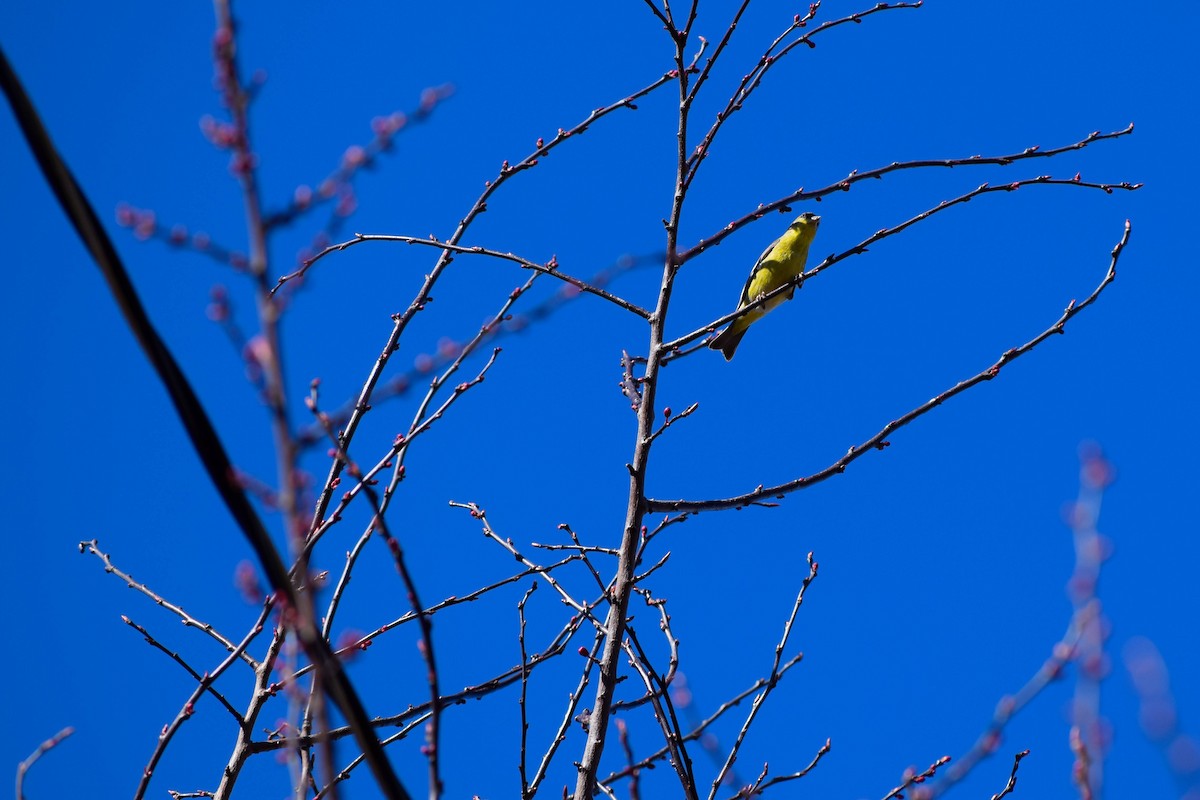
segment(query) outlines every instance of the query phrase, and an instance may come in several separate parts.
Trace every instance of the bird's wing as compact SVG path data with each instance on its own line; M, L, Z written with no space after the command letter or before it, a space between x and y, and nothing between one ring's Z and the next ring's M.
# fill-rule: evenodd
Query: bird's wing
M778 243L780 239L776 239L769 244L757 260L750 271L740 297L739 307L746 305L753 301L755 298L749 296L750 289L756 275L763 263L767 260Z

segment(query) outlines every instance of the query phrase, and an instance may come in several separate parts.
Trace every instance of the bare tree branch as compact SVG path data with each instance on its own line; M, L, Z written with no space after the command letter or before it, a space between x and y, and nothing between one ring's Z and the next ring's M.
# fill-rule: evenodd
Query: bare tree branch
M1050 337L1064 332L1066 324L1076 315L1096 301L1105 288L1115 279L1117 262L1130 236L1131 226L1127 220L1122 237L1112 251L1109 270L1103 279L1086 299L1078 304L1073 299L1057 321L1032 339L1007 351L991 366L951 387L884 426L880 431L859 445L852 446L846 454L818 472L770 487L759 487L750 492L722 499L702 500L663 500L648 498L645 503L648 512L694 512L738 508L761 503L769 498L779 499L792 492L809 487L845 471L847 466L872 450L881 450L889 446L888 436L936 408L946 401L978 384L995 378L1003 367L1031 350Z
M28 771L43 755L56 747L64 740L74 733L74 727L66 727L49 739L43 741L33 753L18 764L15 782L15 797L19 800L25 800L23 789L24 778Z
M310 267L326 256L365 242L395 242L413 245L425 245L460 253L482 255L518 264L523 268L554 277L586 292L602 298L644 319L649 317L650 312L609 292L559 270L557 260L553 258L546 264L540 264L508 252L503 252L478 246L464 246L445 243L433 237L424 238L400 235L366 234L356 234L352 239L329 246L306 262L295 272L280 278L279 285L305 274Z
M936 167L950 168L963 166L992 165L1006 166L1027 159L1046 158L1084 148L1096 142L1120 138L1133 133L1135 126L1131 123L1126 128L1108 133L1096 131L1073 143L1050 149L1043 149L1035 145L1013 154L985 157L976 155L967 157L904 161L865 171L853 170L846 178L813 191L806 191L802 188L777 200L761 205L753 211L729 223L719 231L680 253L680 263L686 263L707 249L717 245L730 235L756 220L776 211L785 212L795 203L811 200L818 200L835 192L848 192L853 185L868 179L881 179L891 172ZM1110 189L1137 189L1141 184L1110 184ZM995 188L1003 190L1003 185Z

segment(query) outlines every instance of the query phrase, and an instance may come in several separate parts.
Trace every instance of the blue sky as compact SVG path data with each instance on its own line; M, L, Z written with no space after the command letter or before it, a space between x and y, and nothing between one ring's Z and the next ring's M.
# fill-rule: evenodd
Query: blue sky
M998 702L1033 675L1068 624L1072 548L1062 509L1077 492L1079 443L1098 440L1120 474L1105 498L1100 528L1114 546L1099 588L1112 631L1102 709L1114 731L1105 780L1109 796L1180 797L1159 753L1144 738L1121 647L1139 635L1154 641L1169 668L1182 726L1200 737L1196 482L1196 165L1188 152L1200 72L1189 37L1200 17L1191 4L933 2L830 31L782 61L724 130L687 200L680 239L691 244L766 202L898 160L994 155L1059 146L1136 122L1134 135L1014 166L903 171L802 206L824 218L812 255L821 258L979 185L1039 176L1146 184L1135 194L1043 185L973 199L826 271L750 331L732 363L703 352L666 368L660 402L699 410L659 440L649 487L654 498L725 496L819 470L887 423L1032 338L1101 281L1126 218L1134 227L1114 284L1066 329L986 383L934 410L835 478L769 508L702 514L660 536L653 556L672 555L649 587L667 599L697 713L704 716L765 672L812 550L821 564L792 637L806 659L784 679L742 752L741 777L799 769L829 736L834 750L806 780L771 792L873 799L893 788L905 768L966 751ZM130 794L158 734L191 689L187 676L120 622L124 613L207 669L221 653L76 551L94 537L120 567L236 639L255 616L232 583L248 550L203 476L165 397L6 114L0 115L1 219L9 284L4 485L9 571L2 594L9 624L3 762L12 765L65 724L78 732L37 766L27 785L31 798L88 789ZM348 147L370 141L372 117L416 109L423 89L452 83L456 92L355 182L357 210L340 231L447 237L498 167L670 69L670 42L641 2L601 9L465 3L453 13L386 3L240 5L242 68L266 73L252 116L268 208L333 172ZM122 202L244 250L241 200L226 161L201 135L200 118L223 114L211 81L212 10L203 3L45 4L14 0L0 8L0 41L111 234L158 326L210 410L237 465L266 480L273 474L269 428L239 352L205 314L214 285L227 286L239 325L254 332L245 277L201 255L138 239L115 223ZM495 367L412 452L401 496L404 540L426 598L461 594L512 572L514 562L448 501L479 502L498 531L528 551L531 542L561 541L564 521L588 542L615 547L624 510L635 421L617 387L621 351L646 352L642 323L603 301L585 296L506 339ZM603 120L506 186L464 240L586 275L661 250L670 203L675 101L670 86ZM298 399L316 376L330 405L353 395L429 266L433 250L372 242L323 261L290 306L285 324L289 382ZM518 704L514 691L446 712L447 796L513 797ZM1038 796L1071 792L1066 713L1074 671L1011 724L999 753L954 794L985 797L1002 789L1015 751L1030 747L1018 791ZM509 264L462 256L407 335L392 369L398 375L443 340L467 337L527 275ZM527 583L437 619L445 684L461 688L516 662L516 606ZM677 336L731 311L750 263L789 220L769 215L686 266L667 332ZM230 726L213 703L184 728L150 793L211 787L229 754ZM377 715L424 697L414 631L402 627L350 668ZM701 127L801 5L754 3L697 105ZM370 630L403 613L406 601L380 546L361 570L341 617L345 628ZM541 699L530 742L548 741L579 666L565 663L531 688ZM374 454L411 420L419 394L379 404L359 441ZM273 240L273 270L286 273L328 214L314 213ZM531 641L548 641L566 614L543 584L529 605ZM612 291L652 306L660 272L653 264L620 274ZM425 792L418 737L390 750L410 790ZM246 777L246 794L286 793L285 771L265 762ZM705 2L694 30L715 42L724 30L731 3ZM547 792L571 780L582 737L573 730ZM335 571L358 532L348 529L317 558ZM639 754L659 747L655 728L631 714ZM560 290L543 279L529 294L526 311ZM828 0L819 20L870 7ZM349 782L346 797L371 797L365 774ZM228 680L234 706L245 703L245 676ZM304 466L323 475L324 448L313 449ZM715 732L724 744L735 736L742 713Z

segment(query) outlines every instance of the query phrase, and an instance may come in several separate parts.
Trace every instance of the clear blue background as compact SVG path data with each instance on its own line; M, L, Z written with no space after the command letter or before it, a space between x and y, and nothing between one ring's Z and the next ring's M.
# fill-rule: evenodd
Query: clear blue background
M822 564L792 639L807 657L782 683L741 754L742 779L800 768L829 736L835 749L813 775L773 796L882 797L905 768L968 749L998 701L1036 671L1068 623L1072 544L1060 510L1076 493L1078 443L1098 439L1120 469L1100 525L1116 547L1100 587L1114 635L1103 709L1114 730L1106 784L1110 797L1176 797L1160 755L1144 739L1119 647L1135 634L1151 637L1169 664L1183 725L1200 732L1196 484L1196 187L1197 7L1180 3L933 2L918 11L893 11L829 32L783 61L725 130L688 199L681 240L693 243L764 202L896 160L1004 154L1138 124L1134 136L1016 167L904 172L826 199L815 255L826 255L981 183L1044 175L1147 184L1133 195L1039 186L973 200L828 271L750 332L733 363L703 353L667 368L659 400L677 410L698 401L701 410L657 443L649 488L655 498L722 496L818 470L893 419L1040 332L1101 279L1126 217L1134 230L1115 285L1067 329L1000 375L891 437L892 446L775 508L701 515L661 537L653 555L673 554L649 587L668 600L697 712L703 715L765 673L811 549ZM7 278L3 488L7 573L1 764L13 765L65 724L78 729L27 781L30 797L130 794L156 738L191 689L189 678L119 621L124 612L203 669L220 661L218 649L75 552L77 541L96 537L121 567L236 639L255 616L231 583L247 549L208 485L160 388L6 114L0 115L0 218ZM333 171L347 146L369 140L371 117L415 107L422 88L452 82L458 92L360 181L350 231L448 236L498 166L670 69L670 43L641 2L605 5L468 3L448 12L389 3L241 5L241 66L270 74L253 111L253 136L269 207ZM476 501L517 545L561 540L560 521L597 545L618 542L635 422L617 388L619 352L645 353L646 334L634 318L587 297L505 344L497 367L412 451L397 524L428 602L509 574L515 564L447 500ZM244 249L241 198L220 154L200 136L199 117L221 113L211 79L212 10L203 3L48 4L11 0L0 7L0 38L70 166L107 221L124 201ZM675 89L669 87L592 127L504 189L464 241L558 262L578 276L660 248L671 197ZM268 423L237 353L204 314L212 285L229 285L242 326L254 326L244 279L200 256L140 242L111 222L110 231L161 331L185 365L239 466L267 480L273 474ZM295 398L319 375L329 404L353 395L435 255L431 250L370 243L323 262L286 317L287 367ZM447 797L517 795L515 691L446 713ZM1071 793L1065 680L1012 723L1000 752L956 796L987 796L1003 787L1014 751L1031 747L1019 791L1038 797ZM525 276L510 264L460 257L406 337L395 370L447 337L466 337ZM516 588L437 618L445 687L473 684L516 662ZM786 220L770 216L690 264L681 278L668 332L678 336L730 310L749 264ZM214 787L234 737L224 712L207 700L170 750L150 793ZM352 668L373 714L391 713L426 696L411 626L384 637ZM702 126L802 3L753 5L697 107ZM338 626L369 630L403 613L406 601L382 547L370 547ZM550 739L579 665L572 655L534 681L533 752ZM371 461L410 420L416 396L379 405L355 445ZM544 584L530 604L530 649L540 649L568 615ZM323 214L317 213L275 240L273 272L288 272ZM267 758L255 762L242 794L284 797L288 777ZM418 736L390 750L412 792L425 792ZM613 289L650 307L660 273L653 267L623 276ZM546 792L572 781L583 735L573 728ZM729 2L706 2L694 30L715 42L732 10ZM317 557L335 571L363 519L356 517ZM659 733L635 714L635 751L657 749ZM235 672L221 684L240 709L250 677ZM822 20L870 6L829 0ZM346 797L372 797L365 773L346 786ZM650 784L667 797L678 787L660 768ZM729 743L742 711L716 730ZM586 574L571 574L576 592L592 593ZM532 301L560 288L543 280ZM305 465L324 475L319 451ZM643 640L655 629L642 609Z

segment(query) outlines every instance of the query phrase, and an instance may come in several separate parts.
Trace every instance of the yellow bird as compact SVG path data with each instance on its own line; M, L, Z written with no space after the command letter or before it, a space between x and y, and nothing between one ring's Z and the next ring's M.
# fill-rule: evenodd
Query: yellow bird
M755 263L743 289L737 309L743 308L803 273L810 247L819 226L820 217L810 212L805 212L796 219L782 236L770 244ZM726 360L731 360L740 341L749 327L768 312L793 296L795 286L733 321L724 331L709 343L710 348L722 351Z

